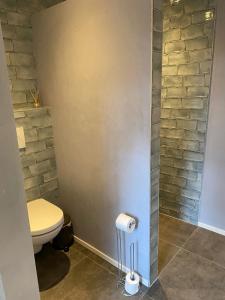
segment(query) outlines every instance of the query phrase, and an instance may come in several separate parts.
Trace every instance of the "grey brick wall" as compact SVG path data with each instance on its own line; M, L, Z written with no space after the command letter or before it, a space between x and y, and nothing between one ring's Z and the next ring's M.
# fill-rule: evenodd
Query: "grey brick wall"
M210 17L214 13L215 1L207 0L183 0L178 4L172 6L169 0L165 0L163 7L164 18L163 23L163 58L162 81L161 122L161 159L160 182L160 211L193 223L197 223L198 217L205 147L210 87L211 70L213 53L214 20L206 20L206 16Z
M160 164L160 114L161 92L161 88L162 54L162 10L161 12L162 4L162 0L154 0L153 23L153 41L152 64L152 97L151 120L151 228L150 232L151 238L151 254L150 258L151 262L151 274L150 278L152 284L158 276L158 236L159 214L159 186Z
M42 197L52 202L57 203L59 194L56 167L56 163L53 139L53 132L50 112L49 108L22 108L14 111L14 115L16 123L16 126L23 126L25 135L26 145L25 149L20 150L20 154L24 177L24 185L27 197L27 201Z
M40 10L46 7L48 7L62 1L56 0L0 0L0 18L1 22L6 53L11 92L12 92L13 104L15 108L27 106L32 106L33 100L28 90L37 87L35 62L33 54L32 38L31 15Z
M52 128L50 112L48 108L32 109L33 105L33 100L28 89L37 88L35 59L33 53L31 17L34 13L42 9L63 1L53 0L0 0L0 17L5 47L11 91L13 100L14 114L16 125L24 127L27 146L25 150L20 150L21 161L23 169L24 179L24 185L28 201L36 198L43 197L48 200L57 203L59 191L58 187Z

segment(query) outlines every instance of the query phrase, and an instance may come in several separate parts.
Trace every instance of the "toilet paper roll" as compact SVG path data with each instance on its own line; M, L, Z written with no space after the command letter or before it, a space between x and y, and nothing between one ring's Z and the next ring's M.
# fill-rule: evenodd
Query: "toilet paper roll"
M132 217L122 213L122 214L119 215L116 220L116 225L117 229L118 229L125 232L130 233L134 231L136 224L136 220Z
M132 279L131 272L129 272L128 274L127 272L125 283L125 289L127 293L131 295L136 295L134 294L138 293L140 286L140 278L138 274L136 273L133 274L133 278Z

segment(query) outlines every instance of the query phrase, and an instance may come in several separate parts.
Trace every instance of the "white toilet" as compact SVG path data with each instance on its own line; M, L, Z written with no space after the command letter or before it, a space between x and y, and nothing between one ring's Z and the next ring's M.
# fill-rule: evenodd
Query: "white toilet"
M29 220L30 225L30 229L32 237L34 252L35 254L42 250L42 245L52 240L60 231L63 225L64 221L63 211L55 205L43 199L39 199L28 202L27 204Z

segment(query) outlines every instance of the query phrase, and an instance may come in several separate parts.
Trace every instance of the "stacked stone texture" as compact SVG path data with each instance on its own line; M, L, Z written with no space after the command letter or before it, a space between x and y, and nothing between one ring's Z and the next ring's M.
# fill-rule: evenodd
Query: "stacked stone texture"
M9 75L11 92L12 92L13 104L15 108L27 106L32 106L33 99L30 94L29 90L37 87L35 59L33 54L32 35L31 16L36 12L45 7L47 7L62 1L52 0L53 1L45 0L0 0L0 17L4 41Z
M26 149L20 151L21 160L23 168L24 181L24 185L28 201L36 198L43 197L50 201L57 202L58 196L58 187L55 156L54 152L53 137L50 114L48 108L32 109L26 109L33 106L33 99L29 90L37 87L35 59L33 53L32 37L31 16L36 12L44 8L55 4L62 1L52 0L0 0L0 18L4 41L11 91L13 100L14 114L17 126L23 126L25 131L26 145Z
M198 221L199 205L201 190L204 157L206 138L210 85L213 51L214 20L206 20L207 15L209 18L214 12L214 1L202 0L182 0L179 4L171 6L170 1L164 1L163 56L162 83L161 120L161 159L160 182L160 208L161 212L195 223Z
M58 189L58 185L56 167L56 163L53 139L53 132L50 111L48 108L27 108L14 111L14 115L17 127L23 126L24 130L26 143L26 148L20 150L20 154L24 177L24 187L26 192L27 200L28 201L42 197L52 202L57 203L59 190Z
M162 14L161 10L163 1L159 0L154 1L153 22L153 41L152 64L152 96L151 119L151 228L150 232L151 240L151 253L150 257L151 265L151 283L154 282L158 275L158 236L159 214L159 186L160 164L160 114L161 92L162 50Z

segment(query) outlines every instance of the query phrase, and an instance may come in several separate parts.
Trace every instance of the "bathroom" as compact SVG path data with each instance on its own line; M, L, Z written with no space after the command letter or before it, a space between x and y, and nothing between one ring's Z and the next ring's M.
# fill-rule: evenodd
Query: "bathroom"
M0 84L2 107L0 124L2 149L0 153L1 167L1 191L0 222L1 226L0 259L0 299L123 299L128 295L123 282L118 285L118 243L115 221L120 213L124 213L137 221L133 233L122 235L124 242L123 272L128 272L132 264L129 246L134 245L134 268L140 281L139 290L133 299L221 299L225 298L224 271L225 227L223 213L225 209L222 179L224 174L223 121L224 105L222 83L224 72L224 46L223 35L225 6L222 0L140 0L130 0L105 2L101 0L68 0L64 1L36 0L0 0L0 14L2 33L0 46L1 70ZM73 224L74 243L67 249L56 250L54 244L48 243L57 236L67 218L64 213ZM41 239L35 237L36 225ZM31 229L35 216L37 224Z

